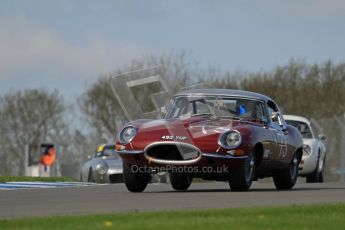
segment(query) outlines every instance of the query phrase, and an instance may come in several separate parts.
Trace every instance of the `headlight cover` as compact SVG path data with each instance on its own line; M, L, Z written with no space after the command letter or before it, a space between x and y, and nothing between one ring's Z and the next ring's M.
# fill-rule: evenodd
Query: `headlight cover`
M132 126L127 126L129 127L125 127L120 133L119 138L119 142L122 144L127 144L131 142L135 136L137 132L137 129L136 128Z
M104 162L97 164L96 167L96 171L101 175L102 175L106 174L108 169L108 165Z
M219 143L219 145L225 148L233 148L237 147L241 144L242 140L241 135L237 130L233 130L226 132L221 135L220 135L218 143Z

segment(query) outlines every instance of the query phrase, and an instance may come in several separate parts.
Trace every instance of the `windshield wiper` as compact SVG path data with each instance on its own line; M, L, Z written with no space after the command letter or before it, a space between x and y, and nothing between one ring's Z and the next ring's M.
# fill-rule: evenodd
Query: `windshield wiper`
M235 116L220 116L221 118L232 119L237 120L241 120L241 117Z
M268 124L266 123L268 122L261 119L249 118L241 118L240 120L244 122L252 122L264 124Z
M192 114L191 117L200 116L216 116L214 114L210 113L200 113L198 114Z

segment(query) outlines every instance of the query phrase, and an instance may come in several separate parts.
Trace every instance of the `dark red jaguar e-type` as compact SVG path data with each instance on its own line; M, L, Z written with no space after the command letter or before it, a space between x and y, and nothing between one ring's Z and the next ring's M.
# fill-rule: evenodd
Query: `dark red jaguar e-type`
M150 174L167 171L173 188L177 190L187 190L191 184L193 178L202 178L206 180L229 181L231 191L247 191L250 187L253 180L266 177L273 177L274 183L277 189L290 189L295 185L298 174L298 166L302 156L303 148L302 136L295 127L287 125L276 103L270 98L261 94L237 90L215 89L196 89L182 92L174 96L166 110L165 119L157 120L139 120L133 121L121 128L116 143L116 149L123 160L123 171L125 184L130 192L143 192L150 180Z

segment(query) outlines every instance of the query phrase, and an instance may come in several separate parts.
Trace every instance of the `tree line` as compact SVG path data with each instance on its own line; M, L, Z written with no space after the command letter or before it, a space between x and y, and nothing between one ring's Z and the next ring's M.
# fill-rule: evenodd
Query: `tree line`
M341 131L335 120L345 123L345 63L335 63L330 60L320 63L311 64L300 60L292 60L285 65L278 66L270 70L250 73L244 72L221 71L216 68L201 68L191 60L185 52L179 52L157 56L147 56L134 60L126 66L113 72L98 77L94 83L85 89L84 93L75 99L73 112L58 91L49 92L43 89L29 89L6 93L0 96L0 175L22 175L24 167L24 145L29 144L35 144L47 141L57 143L62 147L60 159L61 163L73 162L78 165L85 160L87 155L92 153L98 143L114 141L118 128L128 120L111 86L113 76L135 70L158 66L162 75L168 79L177 79L181 86L204 84L209 87L247 90L262 93L271 97L276 101L285 114L293 114L305 116L319 121L324 120L331 121L333 127L324 127L324 132L335 138L337 148L341 143ZM135 89L140 95L135 96L139 99L144 97L143 101L151 101L145 90L158 90L162 86L151 85L147 88ZM88 124L84 129L70 123ZM68 118L75 113L74 120Z

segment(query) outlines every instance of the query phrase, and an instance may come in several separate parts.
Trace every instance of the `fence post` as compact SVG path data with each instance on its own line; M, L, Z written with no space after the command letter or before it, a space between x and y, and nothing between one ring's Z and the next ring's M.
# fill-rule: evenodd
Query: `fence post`
M29 146L30 145L26 144L24 146L24 176L29 176Z
M343 123L342 128L342 132L340 142L341 140L340 148L341 148L339 152L340 152L339 158L340 162L340 182L345 182L345 126Z

